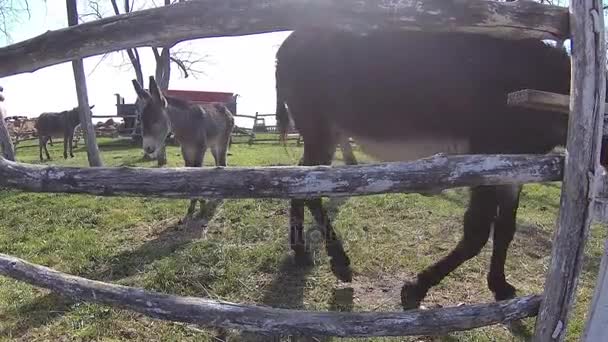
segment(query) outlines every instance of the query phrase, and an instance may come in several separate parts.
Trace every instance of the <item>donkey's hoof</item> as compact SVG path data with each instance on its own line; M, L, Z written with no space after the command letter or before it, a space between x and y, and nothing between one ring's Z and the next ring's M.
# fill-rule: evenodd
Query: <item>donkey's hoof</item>
M506 300L514 298L516 295L516 288L511 285L510 284L505 282L505 284L495 291L494 294L496 301Z
M347 283L353 282L352 281L353 277L352 270L348 265L344 265L343 263L336 263L334 258L330 260L331 269L332 273L341 281Z
M404 310L409 310L418 308L420 305L422 300L426 295L426 291L420 289L416 282L406 281L402 288L401 293L401 300Z

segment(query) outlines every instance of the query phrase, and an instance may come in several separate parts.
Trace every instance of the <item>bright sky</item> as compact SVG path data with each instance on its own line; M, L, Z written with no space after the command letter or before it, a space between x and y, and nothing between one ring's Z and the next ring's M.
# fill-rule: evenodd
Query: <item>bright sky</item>
M200 39L179 44L174 48L193 51L200 57L206 56L205 61L195 67L205 73L184 79L175 64L172 64L170 89L220 91L232 92L241 95L237 100L238 114L275 113L275 88L274 71L276 50L290 32L277 32L275 33L236 37ZM77 101L71 63L64 63L33 72L6 77L0 80L6 99L5 104L9 115L23 115L34 118L44 111L59 111L72 108L77 105ZM116 111L114 93L120 93L128 104L134 102L136 95L130 81L136 77L132 68L122 66L126 61L119 52L110 54L100 64L101 56L96 56L85 59L84 64L87 80L89 103L96 105L92 112L96 115L114 115ZM67 26L65 2L57 0L30 0L31 18L22 15L20 22L12 24L11 36L12 42L18 42L38 35L48 30L54 30ZM154 58L150 48L140 48L139 52L142 59L145 84L146 89L148 76L154 74ZM239 118L236 124L240 126L250 127L254 124L251 119ZM86 11L85 0L79 0L79 10L81 14ZM109 7L104 13L110 14ZM3 46L7 43L0 41Z

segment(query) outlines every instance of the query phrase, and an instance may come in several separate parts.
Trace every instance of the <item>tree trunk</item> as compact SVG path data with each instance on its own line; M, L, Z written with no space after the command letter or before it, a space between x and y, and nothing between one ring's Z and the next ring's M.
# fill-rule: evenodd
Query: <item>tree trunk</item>
M89 165L95 167L102 166L102 162L96 141L95 133L90 111L87 92L86 77L84 71L83 63L82 59L77 59L72 61L74 76L79 107L80 125L84 133L87 150ZM76 0L66 0L68 19L69 26L73 26L78 24L78 16Z

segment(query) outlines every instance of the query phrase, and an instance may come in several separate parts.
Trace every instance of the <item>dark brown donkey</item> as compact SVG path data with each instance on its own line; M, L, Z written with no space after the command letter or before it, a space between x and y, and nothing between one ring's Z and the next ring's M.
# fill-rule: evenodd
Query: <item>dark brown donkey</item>
M63 155L66 160L67 158L69 145L69 153L70 157L74 157L73 152L74 129L80 124L79 111L78 106L70 110L59 112L47 112L40 115L36 121L35 126L39 140L39 153L40 161L43 161L42 149L43 151L43 148L47 159L51 160L46 144L52 137L63 137L63 141L64 151ZM93 104L90 108L91 109L95 108Z
M216 166L226 166L226 156L230 138L234 125L233 115L225 105L219 103L197 104L173 97L164 95L155 81L154 77L150 76L149 91L144 90L137 80L132 81L138 96L143 102L141 116L143 140L143 150L151 156L164 147L166 137L171 131L181 146L182 154L186 167L202 167L206 150L210 147ZM185 217L190 217L195 210L196 200L192 199ZM201 207L200 214L204 213L205 205L204 201L200 199Z
M529 88L569 95L570 79L570 59L564 49L550 46L539 40L503 40L472 34L413 32L372 32L365 36L343 32L312 30L294 31L284 42L277 53L277 119L281 127L286 128L291 117L304 140L304 150L300 165L330 164L335 150L336 136L352 136L363 151L383 161L408 161L437 153L454 154L543 154L566 142L567 116L545 111L507 107L507 93ZM521 186L479 186L471 188L470 201L464 217L464 235L454 250L436 263L419 273L416 280L405 284L402 289L402 304L405 309L417 307L430 289L465 261L477 255L488 240L493 225L493 252L487 282L497 301L513 297L517 290L505 280L504 267L508 248L516 228L516 218ZM318 225L324 229L327 250L334 273L343 280L351 281L349 260L333 229L320 199L291 200L290 234L292 247L298 260L306 253L303 229L304 204L308 207Z

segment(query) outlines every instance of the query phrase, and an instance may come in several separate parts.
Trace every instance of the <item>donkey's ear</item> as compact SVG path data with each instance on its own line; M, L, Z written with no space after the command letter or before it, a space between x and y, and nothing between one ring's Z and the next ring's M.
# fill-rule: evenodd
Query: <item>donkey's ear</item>
M152 99L158 102L162 107L166 107L167 105L167 101L165 97L160 89L153 76L149 76L149 84L150 94L152 95Z
M149 93L145 90L143 88L136 79L133 79L132 82L136 92L137 96L141 99L148 99L151 97Z

